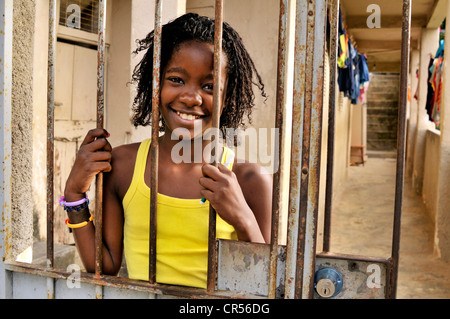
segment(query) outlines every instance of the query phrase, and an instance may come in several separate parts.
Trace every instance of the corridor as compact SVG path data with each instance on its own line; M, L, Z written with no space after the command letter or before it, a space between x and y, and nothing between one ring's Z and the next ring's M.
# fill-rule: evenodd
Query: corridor
M381 257L389 257L391 253L391 247L395 190L395 180L396 160L392 158L369 157L365 165L349 167L349 176L342 190L337 191L341 194L335 201L332 214L331 251L337 253L342 253ZM425 210L421 198L412 192L410 179L406 177L405 181L400 248L400 261L398 281L397 298L402 299L450 299L450 263L446 263L437 258L433 253L433 225Z

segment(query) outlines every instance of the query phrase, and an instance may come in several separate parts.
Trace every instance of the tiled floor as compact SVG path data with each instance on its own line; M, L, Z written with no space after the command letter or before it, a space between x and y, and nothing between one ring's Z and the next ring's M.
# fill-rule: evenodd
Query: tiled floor
M391 253L391 248L395 191L395 159L389 158L369 158L364 166L352 166L349 170L349 177L333 207L331 245L331 251L335 252L380 257L389 257ZM410 186L412 182L406 177L404 190L400 250L400 261L398 281L397 298L408 299L427 298L450 298L450 263L446 263L433 256L433 227L420 197L414 194Z

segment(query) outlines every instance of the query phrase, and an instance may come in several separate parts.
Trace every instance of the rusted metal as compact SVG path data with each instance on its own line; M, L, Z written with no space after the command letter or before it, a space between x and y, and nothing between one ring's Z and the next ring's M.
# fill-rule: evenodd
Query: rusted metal
M335 112L336 106L336 91L337 69L338 32L339 0L330 0L330 27L329 68L329 98L328 121L327 156L326 175L325 205L324 214L323 245L323 251L326 252L330 251L331 224L332 212L333 186L334 162L335 136L335 125L336 116Z
M168 295L178 297L189 297L195 299L203 299L208 298L225 299L223 298L231 299L262 298L259 296L242 292L238 293L234 292L219 291L215 291L211 293L204 289L199 288L159 284L152 284L147 281L136 280L114 276L104 275L100 278L91 273L81 272L79 277L80 282L106 287L113 287L123 289L129 289L139 291L143 291L160 295ZM68 280L74 273L61 269L54 268L50 269L44 266L13 261L4 264L7 271L18 272L57 279Z
M302 32L306 32L305 66L303 124L302 149L301 162L297 170L301 167L298 215L297 245L296 250L296 264L294 282L294 298L313 298L313 286L317 224L320 166L322 119L324 66L325 24L325 1L319 1L304 3L300 0L301 6L298 10L307 11L307 16L302 25ZM292 285L289 292L292 299Z
M222 64L222 54L223 24L223 0L215 0L215 19L214 42L214 80L213 100L212 123L212 129L218 132L220 125L220 114L221 104L220 81L222 74L221 66ZM207 291L212 292L215 287L217 273L215 264L217 253L215 244L216 234L216 211L210 204L209 212L208 243L207 281ZM211 142L215 146L211 147L214 151L213 157L213 165L218 166L219 146L218 134L213 134L214 136Z
M306 52L306 36L307 4L305 0L296 2L295 44L294 59L294 75L293 98L292 125L291 150L290 186L289 195L288 220L287 241L286 254L285 277L285 298L290 299L294 298L296 263L297 265L296 256L298 240L300 185L301 176L302 148L303 132L304 103Z
M55 66L56 40L57 36L56 32L57 16L56 12L57 8L56 0L51 0L49 3L49 27L48 50L48 78L47 101L47 157L46 161L47 177L47 240L46 244L47 252L47 268L54 268L54 182L54 114L55 82ZM54 299L54 283L52 279L47 279L47 299Z
M49 3L49 27L48 50L48 79L47 102L47 161L46 165L47 169L47 266L51 269L54 265L54 209L53 205L54 199L54 111L55 77L55 64L56 42L56 13L57 7L56 0L51 0Z
M300 201L300 214L301 218L305 213L305 228L299 228L299 240L304 242L304 250L298 250L301 256L296 256L298 260L302 258L301 253L303 253L303 267L297 265L297 276L301 273L298 271L303 268L302 280L304 287L296 286L296 296L304 298L313 298L314 284L314 271L316 252L316 244L319 202L320 176L321 150L323 99L324 69L324 64L326 25L326 0L316 0L313 7L311 2L309 3L308 16L308 38L307 55L307 74L305 100L304 133L304 141L302 154L304 161L302 167L307 167L308 173L305 175L302 168L302 182L307 178L307 201L304 202ZM309 54L312 58L312 73L309 73ZM310 48L313 43L312 51ZM309 119L309 128L307 127Z
M218 244L218 273L217 288L220 292L225 291L237 293L249 293L263 297L268 296L268 283L267 278L269 274L270 245L265 244L219 239ZM357 255L326 253L316 255L315 270L323 268L332 268L340 273L343 279L342 291L332 298L339 299L359 298L385 299L388 282L388 276L390 269L390 259L376 258ZM286 246L278 245L278 263L283 266L286 260ZM280 266L277 276L277 286L283 288L285 281ZM322 298L314 292L312 298ZM277 292L277 298L281 290Z
M155 0L155 17L154 40L153 63L153 70L152 103L152 140L150 150L151 154L151 169L150 192L150 225L149 248L149 283L156 283L156 257L157 253L156 249L157 233L157 204L158 184L159 150L159 120L160 116L159 112L160 94L160 75L161 71L160 67L161 61L161 47L162 25L162 0Z
M411 20L411 0L404 0L403 2L401 60L400 83L399 105L398 116L397 156L395 198L392 249L391 257L392 259L392 270L390 276L390 286L389 297L393 299L396 297L397 282L399 262L400 239L403 198L404 175L405 167L406 141L406 115L408 88L408 76L410 52Z
M275 154L275 167L279 167L273 177L272 210L271 236L270 247L270 263L268 297L273 299L276 295L276 281L277 271L278 249L278 240L279 224L281 200L281 186L280 181L281 171L280 166L283 161L284 148L283 145L285 106L285 91L287 40L287 32L288 0L280 0L279 24L278 41L277 79L277 84L275 122L275 128L279 128L278 146L279 144L279 154Z
M100 0L99 5L98 37L98 52L97 75L97 128L104 128L104 104L105 60L105 40L106 18L106 8L107 0ZM96 211L94 215L95 233L95 274L98 278L101 276L103 264L103 245L102 222L103 224L102 216L103 194L103 174L101 171L96 177L96 182L95 205ZM96 297L99 298L98 288L97 291Z

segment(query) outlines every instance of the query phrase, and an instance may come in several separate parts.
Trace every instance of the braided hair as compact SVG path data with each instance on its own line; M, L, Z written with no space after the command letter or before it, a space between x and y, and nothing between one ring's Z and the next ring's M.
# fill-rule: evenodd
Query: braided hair
M226 128L236 128L245 126L243 120L245 114L251 123L251 112L254 105L255 96L253 92L253 83L259 88L262 96L266 98L263 82L239 35L228 23L223 22L223 51L227 58L226 74L228 81L224 107L220 119L220 129L224 135ZM214 20L208 17L204 17L193 13L187 13L163 26L162 31L161 56L161 70L163 70L174 53L182 43L189 41L197 41L214 44ZM152 31L146 38L136 41L138 48L132 53L137 54L142 51L147 50L143 58L136 66L133 73L131 83L137 84L137 93L134 99L132 123L136 126L140 125L145 126L151 124L152 89L154 32ZM164 131L165 125L161 116L160 123L160 131ZM255 74L257 82L252 82Z

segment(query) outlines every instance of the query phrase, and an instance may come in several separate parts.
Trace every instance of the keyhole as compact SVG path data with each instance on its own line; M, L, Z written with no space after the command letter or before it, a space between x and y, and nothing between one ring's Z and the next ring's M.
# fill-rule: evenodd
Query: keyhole
M329 290L328 288L324 288L323 290L323 294L324 296L328 296Z

